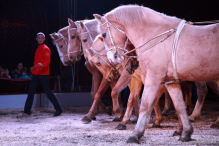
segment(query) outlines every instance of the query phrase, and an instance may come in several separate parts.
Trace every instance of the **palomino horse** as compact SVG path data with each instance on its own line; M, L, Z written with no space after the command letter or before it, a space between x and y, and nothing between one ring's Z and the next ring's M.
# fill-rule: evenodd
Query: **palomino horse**
M169 83L165 85L172 99L178 115L179 123L179 129L174 133L180 135L179 141L190 141L193 130L192 126L188 119L180 85L178 82L181 80L196 81L205 81L219 79L219 54L217 41L219 36L218 29L219 25L215 24L206 26L195 26L185 23L185 21L175 17L171 17L157 12L148 8L135 5L129 5L127 6L121 6L109 12L103 18L99 15L94 15L100 23L101 31L104 38L105 47L107 50L108 59L115 64L120 63L124 60L124 56L130 53L119 49L117 46L123 46L128 38L136 48L132 50L136 52L139 65L142 73L145 77L145 84L143 93L138 121L132 135L127 142L139 142L139 140L143 135L150 116L159 86L162 82Z
M65 66L70 65L72 64L70 60L69 62L67 50L68 44L68 26L59 30L58 33L54 33L50 34L51 37L53 41L53 44L56 45L57 50L59 53L60 59ZM102 76L100 72L96 71L88 62L86 66L87 67L90 72L91 72L93 76L92 83L91 96L94 101L95 94L96 94L99 89L100 91L102 87L100 87L100 81L102 80ZM104 104L100 102L98 108L95 113L96 116L97 112L98 114L99 108L107 113L107 114L112 115L112 113L111 108L106 108ZM107 83L107 80L106 82L103 83ZM107 87L107 84L106 85Z
M110 70L109 61L107 64L106 55L105 57L106 52L104 49L103 39L102 36L98 35L94 41L93 44L89 50L91 56L91 60L97 67L102 73L105 78ZM132 92L132 87L139 88L135 83L133 87L133 85L132 80L135 81L132 78L130 88L131 92L128 103L127 108L127 110L123 119L119 125L118 124L117 129L121 130L126 129L126 125L131 116L129 112L132 110L133 104L133 100L136 100L136 95L133 99ZM205 99L203 99L207 93L205 89L208 89L200 86L206 84L200 84L200 82L195 82L197 86L198 95L198 100L195 107L196 107L193 112L193 115L190 116L192 119L194 115L196 119L200 116L200 113L201 109L197 108L201 105L199 103ZM193 109L191 105L192 82L190 83L186 82L182 82L181 85L183 90L183 94L188 110L189 115L191 113ZM162 116L160 114L159 109L160 108L155 106L154 109L155 107L156 120L152 127L160 127L160 124L162 120ZM215 81L207 82L207 84L213 89L216 94L218 94L218 90L217 85ZM130 75L134 78L138 77L136 78L141 81L141 76L138 68L134 73L134 75ZM81 38L83 40L89 41L89 38L88 34L84 33L83 37L83 39L81 35ZM168 99L169 96L167 91L165 89L165 102L170 100L172 99ZM128 61L124 60L122 64L126 63ZM123 85L118 86L120 87L124 86L125 81L124 80ZM130 77L126 76L126 80ZM211 126L218 126L215 124ZM128 64L128 62L126 66L130 65ZM121 78L123 74L119 77ZM122 67L119 71L121 71ZM119 79L117 83L120 81ZM83 31L86 32L86 30ZM114 76L110 77L113 78L113 77ZM199 94L202 93L204 94Z

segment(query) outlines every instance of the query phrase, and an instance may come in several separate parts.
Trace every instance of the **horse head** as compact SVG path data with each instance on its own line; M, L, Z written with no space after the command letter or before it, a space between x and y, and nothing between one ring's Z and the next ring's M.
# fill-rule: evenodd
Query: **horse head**
M68 19L69 26L68 29L68 56L69 60L73 62L78 61L81 59L82 52L80 42L81 44L78 33L78 28L75 22L74 22L70 19Z
M56 47L59 54L60 59L64 66L72 65L71 64L71 63L69 59L68 58L68 54L67 49L68 45L67 40L67 29L65 28L66 29L62 28L64 29L59 29L61 30L57 32L59 33L54 33L50 34L51 40L52 38L53 43Z
M121 54L125 53L123 52L128 50L125 49L128 41L128 40L124 31L124 28L120 25L114 21L112 22L110 22L108 21L106 16L103 17L97 14L94 14L95 19L100 23L100 27L104 43L106 51L107 51L107 56L110 62L113 64L117 65L122 63L124 59L124 56Z
M87 49L87 52L89 56L90 62L91 62L97 67L99 71L103 74L104 78L111 82L118 80L119 76L120 76L119 72L114 65L109 62L106 55L105 55L106 53L103 41L103 39L102 35L98 35L94 41L91 47L92 48Z

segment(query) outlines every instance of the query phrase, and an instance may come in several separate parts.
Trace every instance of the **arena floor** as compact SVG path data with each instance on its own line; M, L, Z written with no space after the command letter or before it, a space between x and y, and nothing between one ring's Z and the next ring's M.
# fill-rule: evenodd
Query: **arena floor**
M163 128L151 128L153 122L155 118L153 114L151 118L151 122L148 126L143 137L141 139L139 144L126 144L126 141L131 134L135 124L131 123L127 125L127 130L121 131L115 129L119 122L112 122L115 115L111 116L111 117L102 112L96 116L97 119L89 124L84 124L80 121L89 109L88 107L72 108L64 108L64 111L62 115L58 117L53 117L54 109L52 108L34 108L31 117L25 118L17 118L17 115L21 113L22 109L8 109L0 110L0 145L20 146L27 145L45 146L49 145L56 146L69 146L76 145L80 146L84 145L93 146L106 146L142 145L219 145L219 129L211 129L210 126L216 119L219 115L219 106L218 102L212 101L206 101L203 108L202 115L199 120L194 123L192 123L194 130L192 137L193 141L187 142L182 142L178 141L178 136L173 137L171 136L178 126L177 119L171 118L174 113L174 110L170 111L170 116L166 117L161 125Z

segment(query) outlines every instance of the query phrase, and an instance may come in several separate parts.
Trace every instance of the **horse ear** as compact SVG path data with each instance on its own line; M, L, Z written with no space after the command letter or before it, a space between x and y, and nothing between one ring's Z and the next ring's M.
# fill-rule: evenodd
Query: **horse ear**
M99 23L104 23L105 22L101 15L97 14L93 14L93 15L97 21L101 22Z
M84 23L81 21L80 22L80 27L83 29L85 29Z
M69 26L73 28L77 28L76 23L75 25L74 21L69 18L68 19Z
M55 40L59 38L57 33L52 33L51 35L50 33L51 40L52 38L53 45L55 45Z

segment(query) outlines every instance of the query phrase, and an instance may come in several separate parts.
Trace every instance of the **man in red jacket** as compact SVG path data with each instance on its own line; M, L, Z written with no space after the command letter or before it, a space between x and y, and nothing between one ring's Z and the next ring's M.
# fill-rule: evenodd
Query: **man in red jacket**
M25 104L23 116L27 116L30 115L31 108L33 103L34 95L36 89L40 82L47 96L52 103L56 111L55 112L54 116L58 116L62 113L62 109L58 101L55 96L52 92L50 88L49 80L50 66L49 68L51 52L49 48L44 44L45 38L45 37L44 33L40 32L37 35L36 39L38 43L38 47L35 53L33 70L32 73L32 79L29 88L28 92L28 96Z

